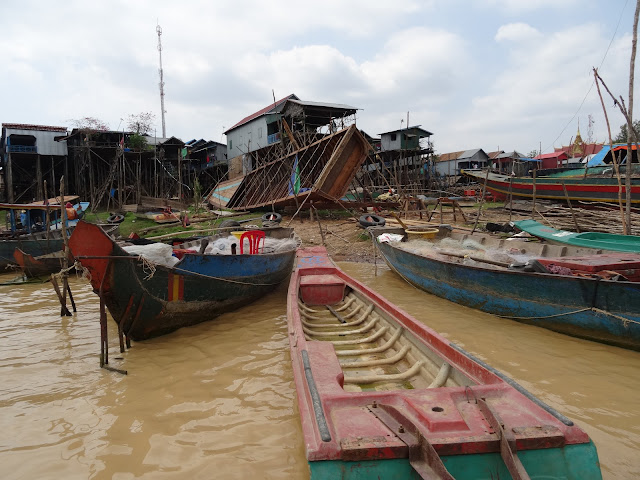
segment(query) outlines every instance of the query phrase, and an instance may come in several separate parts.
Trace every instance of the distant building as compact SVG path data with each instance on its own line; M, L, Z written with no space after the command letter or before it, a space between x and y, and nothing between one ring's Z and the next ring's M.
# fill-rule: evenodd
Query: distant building
M0 141L0 150L2 157L2 175L4 182L3 197L10 203L23 203L44 199L44 180L48 182L47 195L50 197L59 192L58 180L62 174L68 179L67 146L65 142L57 142L54 138L66 135L67 131L66 127L3 123Z
M455 176L460 175L460 170L475 170L484 168L489 165L489 156L480 148L474 149L440 154L436 160L435 169L438 174L446 176Z
M568 154L564 151L558 151L550 153L538 155L533 159L541 160L539 168L544 169L558 168L563 166L567 162L568 158Z
M274 160L279 156L309 145L327 135L342 129L355 122L356 107L340 104L302 101L296 95L292 94L246 117L225 132L227 136L227 155L229 159L229 179L248 173L258 166L262 162Z
M575 164L580 164L591 159L603 149L603 143L584 143L578 127L578 130L574 141L569 146L556 147L554 153L565 152L567 157L562 166L565 166Z
M300 100L296 95L291 94L247 116L228 129L224 132L227 137L227 154L229 159L257 150L266 146L280 141L280 131L278 123L279 115L287 100L291 99Z
M432 133L423 129L418 126L409 127L404 129L395 130L383 133L380 134L380 138L381 150L386 152L404 150L421 150L421 145L420 140L424 138L430 139Z

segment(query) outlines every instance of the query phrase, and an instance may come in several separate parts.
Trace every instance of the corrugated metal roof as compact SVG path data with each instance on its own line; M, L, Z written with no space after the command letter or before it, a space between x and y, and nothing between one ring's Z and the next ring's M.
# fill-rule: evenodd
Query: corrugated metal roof
M26 124L22 124L2 123L2 127L7 129L26 130L48 131L63 132L67 131L67 127L52 126L38 125Z
M496 156L495 158L498 159L506 158L517 159L524 157L525 156L516 151L511 151L513 152L504 152Z
M319 107L323 107L336 109L347 110L352 110L356 111L358 108L344 104L325 103L319 102L305 101L293 99L289 99L290 102L302 105L302 106Z
M276 102L271 104L256 112L244 118L240 121L224 132L226 134L236 128L247 123L252 120L270 112L274 110L283 105L287 100L291 99L300 100L295 94L291 94Z
M424 136L429 136L433 135L433 133L421 128L420 129L421 125L414 125L416 126L411 126L407 128L403 128L386 132L381 133L378 135L383 135L402 132L409 130L414 130L419 131L424 133L423 137Z
M559 158L563 157L568 158L568 156L565 151L561 151L559 152L555 152L544 154L538 155L533 158L538 159L542 159Z
M456 159L465 151L458 151L456 152L450 152L438 155L438 162L451 161Z
M458 158L458 159L462 159L471 157L480 151L482 151L482 149L481 148L477 148L475 149L467 150L462 153Z

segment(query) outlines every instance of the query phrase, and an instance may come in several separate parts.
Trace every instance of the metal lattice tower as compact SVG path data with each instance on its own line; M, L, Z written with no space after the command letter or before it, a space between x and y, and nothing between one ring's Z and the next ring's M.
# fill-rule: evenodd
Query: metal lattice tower
M163 78L162 55L162 47L161 40L162 30L160 25L157 25L156 31L158 36L158 40L159 62L159 76L160 80L159 83L161 106L162 134L162 138L166 138L165 114L164 101L164 83Z

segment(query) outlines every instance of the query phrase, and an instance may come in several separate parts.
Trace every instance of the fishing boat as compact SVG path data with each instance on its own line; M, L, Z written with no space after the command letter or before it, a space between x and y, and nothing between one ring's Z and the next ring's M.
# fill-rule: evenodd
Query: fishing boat
M640 254L614 254L593 249L500 239L486 235L455 232L441 225L434 240L385 241L379 235L376 245L390 268L410 283L428 292L460 304L486 312L575 336L640 351Z
M601 478L596 448L586 433L563 415L533 396L517 383L438 334L335 266L322 246L298 250L296 267L290 281L287 308L290 350L306 452L312 480L425 478L434 479L521 479L536 478L585 480Z
M0 233L0 272L14 263L13 254L17 248L32 256L39 256L56 252L62 250L63 241L62 239L60 218L61 206L58 199L52 198L46 202L36 202L25 204L16 204L0 203L0 210L7 211L8 228ZM77 200L78 196L65 196L63 204ZM71 230L75 224L77 220L67 220L66 226ZM74 209L82 211L80 202L75 204Z
M271 291L291 273L295 255L295 242L283 243L283 251L219 255L198 252L209 244L214 244L222 235L172 246L179 260L171 266L166 266L137 254L127 252L125 244L118 244L95 225L80 221L68 242L73 256L89 272L93 289L104 301L120 331L133 340L142 340L172 332L180 328L209 320L223 313L239 308ZM155 244L164 247L170 247L164 244Z
M534 185L536 199L546 199L565 202L570 201L584 201L618 203L619 199L618 194L619 186L616 178L596 176L589 176L581 178L529 177L514 177L493 173L463 171L461 173L482 184L486 183L486 188L493 193L497 199L506 199L510 197L517 199L532 199L534 195ZM640 203L640 178L632 178L631 193L631 202L635 204ZM626 194L626 189L623 181L621 194L624 202Z
M38 256L34 256L25 252L17 247L13 255L15 262L26 278L32 278L49 275L60 272L64 266L64 252L62 249L58 251ZM119 234L119 224L99 224L103 231L115 239ZM73 258L70 254L67 263L68 267L74 264Z
M513 222L514 226L518 229L536 237L554 244L568 245L580 247L613 251L640 253L640 237L631 235L625 235L596 232L583 232L579 233L562 230L558 230L544 225L534 220L530 219Z

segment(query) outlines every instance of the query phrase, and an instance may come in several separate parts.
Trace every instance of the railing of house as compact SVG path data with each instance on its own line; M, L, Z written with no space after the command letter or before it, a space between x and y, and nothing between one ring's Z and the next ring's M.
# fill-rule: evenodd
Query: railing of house
M268 144L279 142L281 138L280 137L280 133L278 132L275 133L268 136Z
M17 145L7 145L7 152L28 153L37 153L37 147L35 146Z

